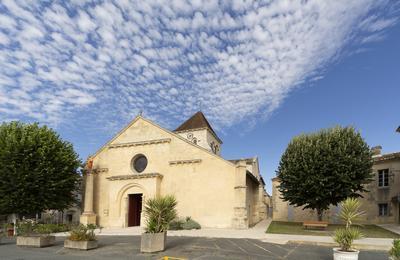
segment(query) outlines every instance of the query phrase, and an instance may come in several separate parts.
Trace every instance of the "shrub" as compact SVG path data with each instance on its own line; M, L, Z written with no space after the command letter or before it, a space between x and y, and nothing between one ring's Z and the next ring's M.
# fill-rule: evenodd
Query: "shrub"
M201 227L199 223L189 218L189 219L185 220L187 221L183 223L182 227L184 230L201 229Z
M170 225L169 223L169 228L167 229L172 230L181 230L183 229L182 225L183 227L184 221L182 220L179 219L171 221Z
M170 223L176 218L177 214L175 209L177 204L175 197L171 196L165 196L163 197L159 197L148 199L145 204L144 213L147 219L146 228L146 233L159 233L167 231Z
M37 234L35 230L34 230L36 223L34 220L29 220L29 219L27 220L19 221L16 226L16 235L19 236L29 236Z
M33 231L34 229L34 233L44 235L50 235L52 232L53 234L52 229L49 225L43 224L37 224L36 226L35 224Z
M46 226L51 232L52 233L66 232L72 229L72 225L64 224L40 224Z
M169 230L188 230L197 229L201 229L201 227L199 223L193 220L192 219L191 217L187 217L183 220L184 219L177 219L171 222L169 226Z
M20 236L42 235L49 235L52 233L65 232L69 230L72 227L66 224L39 224L35 222L37 221L31 220L24 220L19 222L18 223L16 227L17 229L17 235Z
M389 254L391 257L391 259L396 260L400 260L400 239L394 239L393 242L392 248L390 249Z
M69 232L70 234L68 238L69 240L76 241L92 241L96 240L96 236L94 232L96 228L96 225L88 224L90 225L82 225L82 224L75 227Z

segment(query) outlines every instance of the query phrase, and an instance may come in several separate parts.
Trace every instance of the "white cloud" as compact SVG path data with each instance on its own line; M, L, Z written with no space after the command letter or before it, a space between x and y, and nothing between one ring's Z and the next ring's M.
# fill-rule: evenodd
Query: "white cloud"
M11 44L10 43L11 41L7 35L6 35L0 31L0 44L5 45Z
M211 0L179 1L158 0L152 1L81 2L77 1L43 4L4 0L1 5L6 9L0 16L0 119L27 118L51 124L87 122L89 118L91 123L119 127L134 116L140 110L144 110L145 115L168 125L176 125L200 107L217 127L228 127L245 119L266 116L278 108L289 92L307 79L316 80L322 76L320 72L341 55L341 51L348 44L373 42L384 39L384 30L399 22L395 15L400 7L387 0L337 1L291 1L287 0L265 1L248 0L224 1Z
M8 29L11 30L15 28L16 24L15 20L12 18L8 16L1 14L0 15L0 28Z
M82 32L88 32L96 28L96 24L92 21L88 14L84 11L81 11L79 12L78 25Z

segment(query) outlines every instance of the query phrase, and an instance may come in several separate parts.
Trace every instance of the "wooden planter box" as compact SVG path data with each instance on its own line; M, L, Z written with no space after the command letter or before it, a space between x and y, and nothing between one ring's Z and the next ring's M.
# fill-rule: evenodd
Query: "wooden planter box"
M143 233L141 236L141 252L146 253L151 253L163 251L165 250L167 232L162 232L164 233Z
M64 248L76 249L81 250L87 250L94 249L98 247L98 243L96 240L90 241L74 241L67 239L64 242Z
M39 236L17 236L16 245L19 246L38 247L46 247L54 245L55 241L55 236L43 236L37 235Z

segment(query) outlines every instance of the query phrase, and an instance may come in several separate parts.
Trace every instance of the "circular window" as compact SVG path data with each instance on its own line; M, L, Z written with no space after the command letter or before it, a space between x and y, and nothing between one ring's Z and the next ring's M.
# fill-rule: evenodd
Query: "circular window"
M134 157L133 162L133 167L136 172L140 173L144 171L147 166L148 160L147 162L147 158L143 155L138 155Z

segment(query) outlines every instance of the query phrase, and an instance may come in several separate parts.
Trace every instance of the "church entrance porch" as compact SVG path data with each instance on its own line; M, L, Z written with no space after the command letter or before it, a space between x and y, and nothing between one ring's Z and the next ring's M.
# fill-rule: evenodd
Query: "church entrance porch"
M136 226L140 226L141 219L142 201L143 194L129 194L128 197L128 227Z

